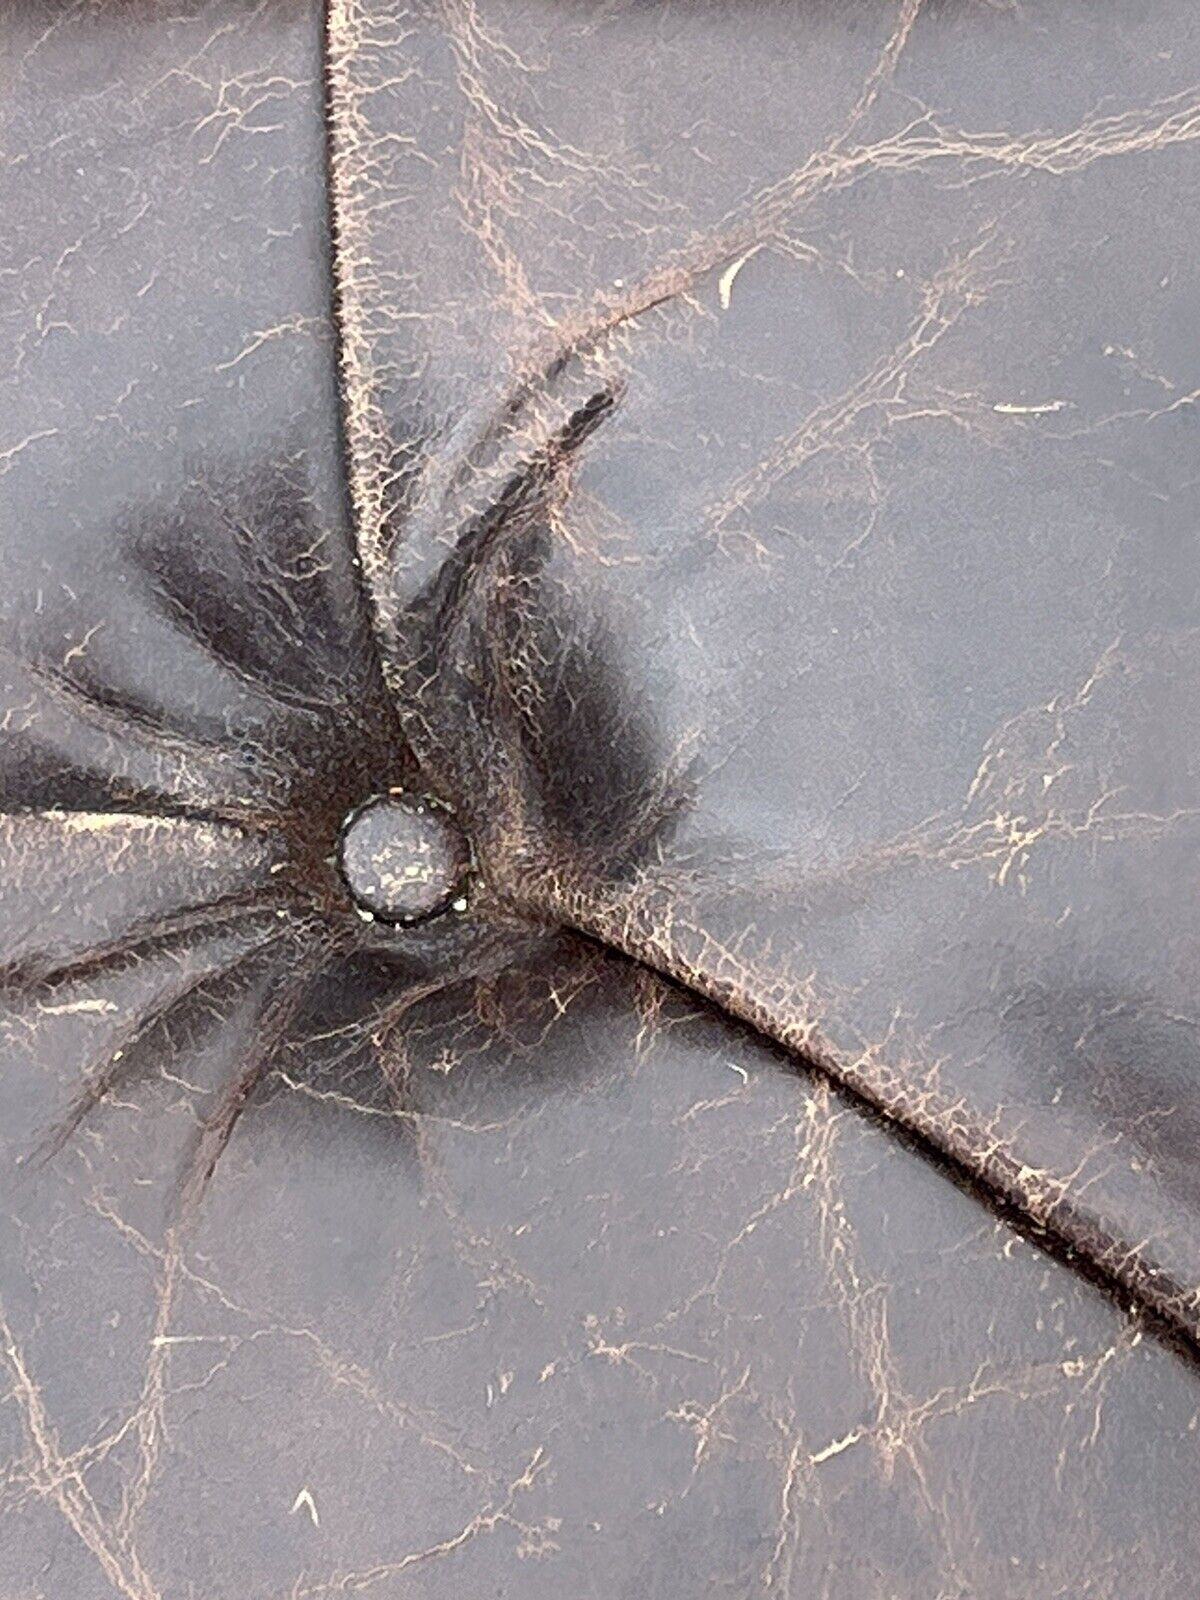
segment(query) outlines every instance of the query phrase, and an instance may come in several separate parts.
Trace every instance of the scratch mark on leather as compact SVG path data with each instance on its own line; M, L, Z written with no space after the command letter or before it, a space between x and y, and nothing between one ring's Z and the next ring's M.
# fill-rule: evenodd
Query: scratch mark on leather
M12 1393L19 1410L29 1449L28 1472L32 1491L55 1506L67 1524L95 1558L110 1585L127 1600L161 1600L160 1591L149 1576L127 1529L118 1523L110 1527L102 1515L80 1469L63 1456L54 1426L47 1412L39 1388L0 1308L0 1349L13 1381Z
M304 1583L293 1590L294 1600L312 1600L325 1595L363 1592L388 1579L397 1577L413 1568L456 1552L469 1542L500 1527L512 1528L518 1534L517 1553L529 1557L548 1555L558 1548L553 1537L559 1526L557 1519L549 1518L544 1524L530 1524L520 1519L514 1509L521 1494L531 1489L538 1478L550 1465L545 1447L539 1446L530 1457L523 1471L510 1484L503 1500L486 1504L458 1531L431 1545L375 1567L354 1571L339 1571L316 1583Z

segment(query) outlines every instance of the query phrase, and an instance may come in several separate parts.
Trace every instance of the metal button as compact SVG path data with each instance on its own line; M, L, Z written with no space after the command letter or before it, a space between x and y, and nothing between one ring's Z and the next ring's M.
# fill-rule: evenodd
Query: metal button
M396 924L415 924L443 912L460 898L471 864L471 852L465 836L449 810L427 799L391 794L373 798L349 814L341 833L338 855L340 869L352 898L363 913Z

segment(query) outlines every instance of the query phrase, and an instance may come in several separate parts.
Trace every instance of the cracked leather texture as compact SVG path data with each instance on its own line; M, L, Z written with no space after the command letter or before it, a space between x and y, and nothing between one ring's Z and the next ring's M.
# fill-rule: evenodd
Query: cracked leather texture
M0 1594L7 1600L286 1600L335 1595L1031 1597L1187 1594L1197 1558L1197 925L1196 180L1200 27L1189 5L648 4L139 4L18 4L1 22L0 464ZM364 921L337 878L336 831L353 807L390 788L431 792L459 813L476 855L466 910L402 929Z

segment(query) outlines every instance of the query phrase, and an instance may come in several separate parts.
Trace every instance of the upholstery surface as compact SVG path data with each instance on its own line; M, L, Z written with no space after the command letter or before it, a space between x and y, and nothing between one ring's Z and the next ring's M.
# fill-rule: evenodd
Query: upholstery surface
M1197 1558L1196 880L1195 189L1200 23L1187 5L781 4L314 2L18 6L0 20L0 555L0 1594L7 1600L299 1600L317 1596L1125 1597L1188 1594ZM363 920L337 877L337 828L365 799L395 787L438 796L466 825L478 864L465 907L405 929Z
M1098 9L1090 4L563 6L548 2L428 9L352 3L332 7L334 166L352 477L360 535L407 727L521 896L675 975L829 1068L1194 1332L1200 1283L1195 1077L1200 801L1200 556L1196 553L1197 163L1200 18L1187 2Z

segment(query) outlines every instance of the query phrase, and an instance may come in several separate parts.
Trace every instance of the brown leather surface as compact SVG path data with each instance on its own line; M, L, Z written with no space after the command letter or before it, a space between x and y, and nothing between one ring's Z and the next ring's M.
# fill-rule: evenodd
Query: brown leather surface
M1188 1594L1197 1548L1195 1012L1196 623L1193 201L1200 25L1184 4L1092 6L577 4L151 4L18 6L3 19L0 442L0 1594L7 1600L286 1600L329 1595L1032 1597ZM477 865L466 908L408 928L363 921L336 875L337 830L350 810L392 786L433 790L467 825Z

